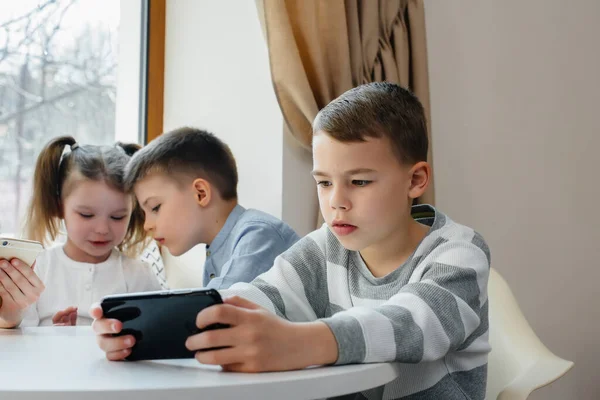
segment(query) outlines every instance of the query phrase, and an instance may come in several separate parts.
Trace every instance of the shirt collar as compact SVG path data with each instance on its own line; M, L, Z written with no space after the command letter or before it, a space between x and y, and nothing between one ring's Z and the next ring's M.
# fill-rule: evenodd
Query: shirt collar
M223 244L242 215L246 210L246 209L238 204L234 208L229 215L223 226L217 235L209 246L207 246L207 250L210 247L211 254L214 254Z

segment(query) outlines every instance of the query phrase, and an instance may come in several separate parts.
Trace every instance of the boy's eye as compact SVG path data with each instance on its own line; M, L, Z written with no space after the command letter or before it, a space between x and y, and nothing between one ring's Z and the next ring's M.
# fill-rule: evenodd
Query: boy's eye
M352 184L356 186L363 187L371 183L373 181L363 180L354 180L353 179Z
M316 186L327 187L331 186L331 182L327 181L318 181Z
M79 213L79 215L83 218L88 219L93 217L93 214L91 214Z
M114 216L110 218L114 219L112 220L118 221L122 220L126 217L124 216Z
M155 213L159 211L161 205L160 204L151 209L151 211Z

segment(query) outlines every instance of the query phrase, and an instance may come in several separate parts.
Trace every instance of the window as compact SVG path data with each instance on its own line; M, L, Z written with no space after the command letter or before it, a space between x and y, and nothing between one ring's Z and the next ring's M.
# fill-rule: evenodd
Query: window
M142 142L140 118L145 115L141 108L142 70L142 34L144 2L132 0L21 0L0 2L0 234L18 234L23 215L31 194L31 182L36 158L40 150L53 136L70 135L83 144L113 144L116 140Z

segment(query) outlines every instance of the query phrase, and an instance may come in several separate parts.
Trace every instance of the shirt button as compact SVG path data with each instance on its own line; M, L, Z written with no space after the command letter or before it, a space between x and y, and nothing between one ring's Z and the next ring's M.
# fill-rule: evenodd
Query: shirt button
M90 284L86 284L85 286L85 290L89 291L91 289L91 285Z
M93 271L93 267L90 267L89 270L90 273L94 272Z
M217 276L213 273L212 273L209 275L210 279L213 279Z
M206 254L207 257L211 255L211 251L209 249L208 251L207 249Z

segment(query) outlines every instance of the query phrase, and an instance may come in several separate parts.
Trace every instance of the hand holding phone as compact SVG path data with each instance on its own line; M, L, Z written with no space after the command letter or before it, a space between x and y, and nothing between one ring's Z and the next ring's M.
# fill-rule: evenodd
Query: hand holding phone
M102 300L101 304L103 319L115 319L122 322L122 330L113 336L132 335L135 339L135 344L126 360L134 360L193 358L195 353L185 348L185 342L189 337L202 331L196 327L196 317L201 310L216 304L222 304L222 298L215 289L186 289L177 290L105 296ZM203 330L226 328L224 325L215 324Z
M44 247L38 242L6 238L0 238L0 326L5 327L14 327L20 323L23 311L37 300L44 289L43 283L30 267Z
M20 239L8 238L4 238L0 237L0 259L5 259L9 261L15 258L22 261L29 266L33 265L37 257L44 249L43 245L39 242Z

